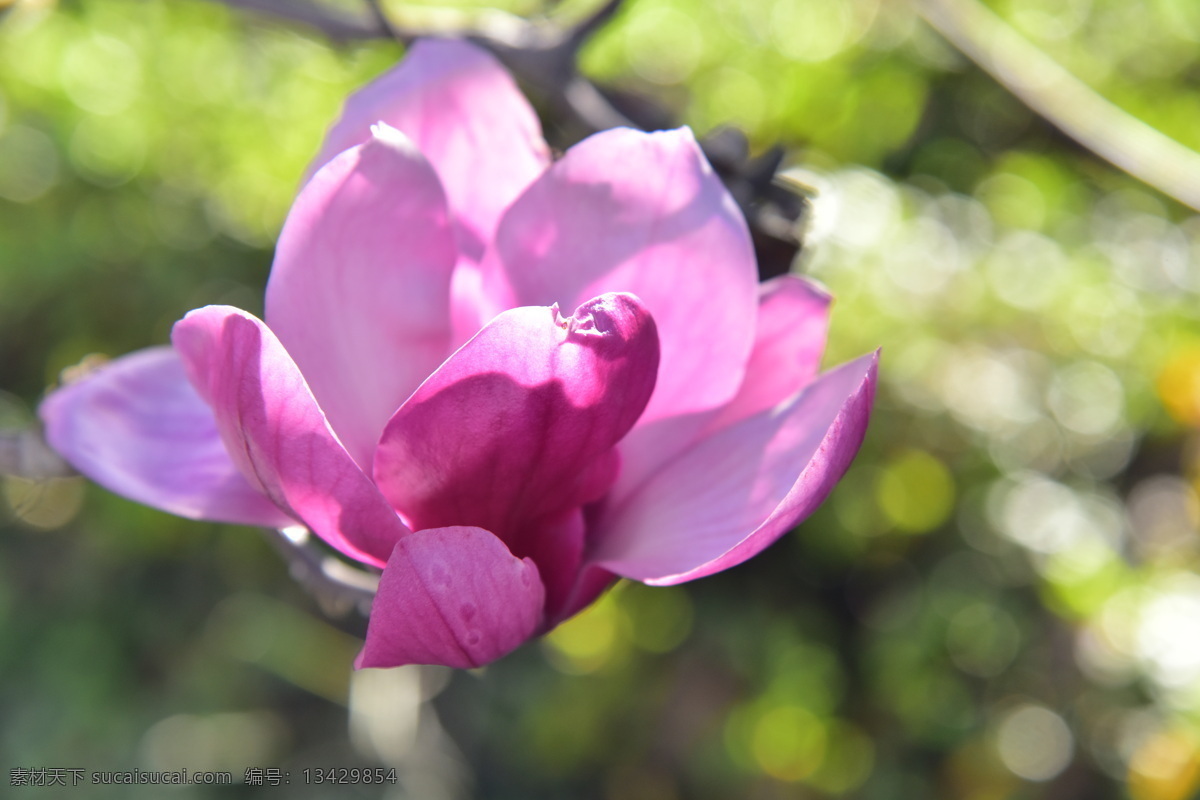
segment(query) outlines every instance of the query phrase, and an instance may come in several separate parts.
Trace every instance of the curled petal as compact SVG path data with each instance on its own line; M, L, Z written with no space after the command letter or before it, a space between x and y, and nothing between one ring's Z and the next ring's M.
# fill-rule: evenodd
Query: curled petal
M375 459L375 478L383 493L416 529L457 524L479 525L501 537L517 555L535 555L535 547L523 545L521 539L579 505L602 497L617 474L614 445L636 421L652 391L658 366L658 348L654 322L634 296L613 293L586 302L565 320L555 308L533 307L514 309L498 316L441 366L397 412L384 431Z
M381 124L367 142L337 156L314 176L297 198L281 234L266 295L266 321L295 360L334 429L359 464L369 470L375 446L387 420L420 383L450 353L449 295L451 275L457 256L442 188L432 167L402 134Z
M117 494L183 517L239 524L284 527L296 521L248 483L227 454L211 409L190 384L176 351L164 346L137 352L102 366L97 372L51 393L40 408L49 444L79 471Z
M279 341L262 322L246 312L226 306L210 306L192 311L174 327L172 338L194 387L212 408L220 435L234 463L251 484L299 519L332 546L350 556L375 565L383 565L397 541L409 531L337 439L297 367Z
M398 541L384 570L370 616L365 645L355 665L360 668L398 666L408 664L437 664L460 668L480 667L509 653L542 628L544 592L535 563L514 557L500 540L484 529L469 527L449 527L419 531Z
M636 295L654 317L661 338L662 368L657 387L640 424L666 417L713 408L730 401L740 386L753 341L757 300L757 275L749 233L740 211L704 157L689 129L648 134L622 128L599 133L576 145L534 182L503 217L494 244L483 262L483 297L494 313L511 306L559 304L566 309L603 292L624 291Z
M400 64L348 98L339 121L332 127L310 172L314 172L337 154L368 139L371 126L381 121L403 132L433 164L446 190L455 219L459 249L471 259L479 260L485 243L491 240L502 211L549 164L549 155L536 114L503 67L487 52L463 40L424 39L415 43Z
M610 509L602 521L593 562L620 575L653 584L674 584L722 571L757 554L816 509L848 468L863 439L873 401L878 353L869 355L828 372L789 401L724 428L684 452L622 505Z

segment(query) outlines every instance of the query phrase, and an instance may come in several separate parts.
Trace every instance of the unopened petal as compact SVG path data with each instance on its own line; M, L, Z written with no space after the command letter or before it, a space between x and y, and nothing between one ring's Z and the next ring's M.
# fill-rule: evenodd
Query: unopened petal
M370 616L365 645L355 665L360 668L399 666L409 664L435 664L461 668L476 668L504 656L538 632L542 625L544 590L533 561L514 557L500 540L484 529L469 527L448 527L418 531L398 542L384 570Z
M218 430L234 463L251 484L292 513L332 546L350 556L375 565L384 564L397 540L410 532L337 439L294 362L272 332L262 322L246 312L226 306L211 306L192 311L174 327L172 339L183 360L189 379L214 412Z
M602 522L594 562L620 575L654 584L674 584L727 569L757 554L814 511L849 467L864 437L874 396L878 354L871 354L828 372L788 402L722 429L681 454L620 507L611 509Z
M359 464L369 471L375 445L389 417L450 352L450 279L457 256L443 190L432 167L401 133L380 125L367 142L336 157L315 175L297 198L281 234L266 295L266 321L295 360L334 429Z
M375 478L383 493L416 529L461 524L484 527L502 538L517 555L538 557L539 547L522 541L573 508L603 496L615 478L618 466L613 447L637 420L652 392L659 359L655 323L635 297L614 293L590 300L565 319L556 308L526 307L502 313L449 359L395 414L381 439L375 462Z
M245 480L225 450L212 411L191 386L177 353L167 346L139 351L102 366L96 372L49 394L40 409L49 444L80 472L117 494L183 517L241 524L280 527L296 522Z

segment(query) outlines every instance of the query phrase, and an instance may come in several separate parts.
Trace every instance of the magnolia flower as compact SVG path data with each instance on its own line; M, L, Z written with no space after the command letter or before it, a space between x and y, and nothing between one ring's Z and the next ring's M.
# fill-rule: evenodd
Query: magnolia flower
M552 162L534 112L493 57L462 41L416 43L403 63L351 97L331 131L283 227L266 293L265 322L237 308L213 305L190 312L173 328L172 345L131 354L49 395L40 409L49 442L80 471L120 495L186 517L269 527L304 525L345 556L383 570L358 667L429 663L471 668L494 660L581 610L619 576L662 586L711 575L756 555L813 511L844 473L863 439L874 394L877 355L870 354L817 377L830 300L815 284L790 275L759 286L746 223L686 128L649 134L620 128L593 135Z

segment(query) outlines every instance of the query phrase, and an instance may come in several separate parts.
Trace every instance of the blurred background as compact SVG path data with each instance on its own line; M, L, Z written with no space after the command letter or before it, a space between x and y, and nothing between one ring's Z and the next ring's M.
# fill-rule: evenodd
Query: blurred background
M836 295L827 366L884 345L879 397L863 453L822 510L760 557L728 572L674 589L622 585L581 616L494 666L471 673L428 668L351 672L363 620L322 614L259 531L180 520L116 497L80 479L0 480L0 783L17 768L230 770L239 783L248 767L288 770L291 786L11 788L11 797L304 797L655 800L754 798L1189 800L1200 791L1200 219L1189 208L1125 175L1047 123L936 33L912 4L872 0L632 0L583 49L581 67L600 84L640 95L703 134L723 124L744 130L754 153L782 143L789 176L816 191L798 270L822 280ZM319 34L201 0L0 0L0 429L27 428L44 389L90 353L114 355L166 341L170 325L191 307L226 302L259 313L274 240L303 171L347 93L394 63L403 49L389 40L333 44ZM1113 104L1194 150L1200 147L1200 5L1188 0L987 0L996 17ZM396 767L395 786L305 786L305 767ZM580 14L593 4L526 1L499 8L519 16ZM420 13L421 3L395 3L393 14ZM493 6L454 3L468 17Z

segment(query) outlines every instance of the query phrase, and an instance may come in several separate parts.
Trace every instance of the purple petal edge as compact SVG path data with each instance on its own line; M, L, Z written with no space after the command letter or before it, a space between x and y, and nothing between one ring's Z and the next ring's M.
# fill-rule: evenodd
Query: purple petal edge
M189 382L177 352L169 347L157 347L132 353L102 366L96 372L50 393L39 410L49 444L80 472L116 494L185 518L270 527L290 526L296 521L248 483L234 464L222 443L213 413Z

